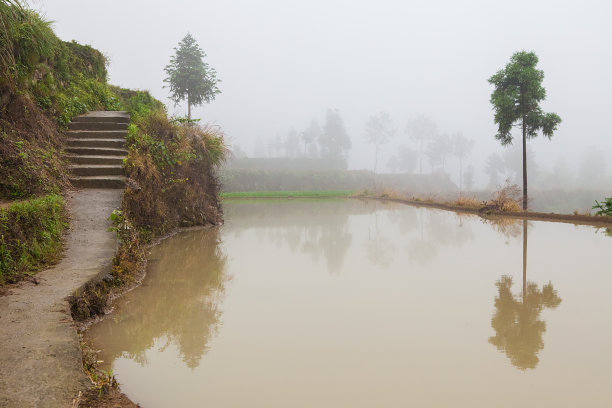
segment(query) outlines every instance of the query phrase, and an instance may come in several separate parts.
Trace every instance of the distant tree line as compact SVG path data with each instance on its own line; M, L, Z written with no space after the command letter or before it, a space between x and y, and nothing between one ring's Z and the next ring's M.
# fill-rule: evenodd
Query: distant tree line
M345 128L341 115L337 109L327 109L324 124L320 125L318 119L313 119L307 128L299 132L292 128L284 137L279 134L266 141L260 135L256 140L254 148L253 157L258 159L265 158L312 159L319 159L326 163L326 169L347 169L349 153L352 146L351 140ZM247 154L239 147L234 146L234 156L238 159L246 158Z

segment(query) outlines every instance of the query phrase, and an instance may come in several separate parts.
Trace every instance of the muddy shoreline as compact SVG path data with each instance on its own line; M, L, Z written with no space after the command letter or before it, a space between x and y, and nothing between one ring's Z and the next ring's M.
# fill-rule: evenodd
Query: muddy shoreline
M566 223L577 225L585 225L597 227L612 227L612 217L606 216L593 216L573 214L546 213L529 211L525 212L484 211L480 208L472 208L459 206L450 204L398 198L380 197L355 197L360 198L374 199L384 201L401 203L418 207L425 207L481 216L483 218L500 217L538 221Z
M130 281L123 285L112 288L107 294L106 300L107 304L102 315L97 315L81 321L74 321L74 326L78 336L83 359L83 368L86 373L98 376L103 373L98 367L98 362L96 349L93 344L85 340L84 334L92 327L101 322L114 313L114 303L128 293L140 286L146 277L146 272L150 251L165 240L183 232L198 230L215 227L211 225L187 227L178 228L154 240L143 248L145 254L143 262L138 269L129 273ZM108 408L113 407L141 407L130 400L128 396L121 392L121 385L112 377L105 380L101 387L101 394L98 389L94 389L95 392L86 392L79 395L80 400L73 406L78 407Z

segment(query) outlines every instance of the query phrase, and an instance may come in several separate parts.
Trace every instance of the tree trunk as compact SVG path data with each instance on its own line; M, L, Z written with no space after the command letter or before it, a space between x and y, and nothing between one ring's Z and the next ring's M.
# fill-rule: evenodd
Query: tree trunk
M418 174L422 175L422 167L423 149L423 139L421 139L420 144L420 173Z
M188 110L188 120L191 120L191 107L190 96L188 92L187 96Z
M379 147L377 143L375 146L375 155L374 170L374 174L376 174L377 166L377 159Z
M460 195L461 197L462 189L462 158L461 156L459 157L460 163L460 168L459 183Z
M376 180L377 161L379 145L377 143L375 146L375 159L373 175L373 190L376 191L377 189L377 178Z
M527 210L528 197L527 182L527 168L526 145L526 121L524 116L522 123L523 147L523 210Z

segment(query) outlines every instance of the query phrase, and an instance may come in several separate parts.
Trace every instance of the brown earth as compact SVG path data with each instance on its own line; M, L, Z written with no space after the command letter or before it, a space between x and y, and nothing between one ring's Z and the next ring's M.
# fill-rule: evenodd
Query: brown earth
M494 209L476 208L467 207L445 203L397 198L377 197L371 197L377 199L403 203L419 207L427 207L464 213L480 215L485 218L495 216L518 219L524 219L538 221L545 221L565 223L569 223L577 225L589 225L597 227L608 227L612 226L612 217L608 216L596 216L568 214L548 213L525 211L507 212L509 211L499 211Z
M72 193L67 198L68 211L71 215L71 227L65 239L65 251L63 257L57 265L39 273L33 281L8 287L8 293L0 299L0 407L70 407L81 391L92 389L91 381L83 370L81 352L66 298L80 291L87 282L106 275L110 271L111 261L117 249L117 240L114 233L106 230L110 225L108 218L113 209L120 208L122 190L103 190L91 189Z

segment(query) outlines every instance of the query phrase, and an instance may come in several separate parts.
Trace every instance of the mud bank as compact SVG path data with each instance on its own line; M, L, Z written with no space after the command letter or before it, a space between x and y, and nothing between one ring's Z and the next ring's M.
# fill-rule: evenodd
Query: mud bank
M385 201L402 203L418 207L426 207L482 216L483 218L500 217L538 221L544 221L566 223L577 225L588 225L598 227L612 227L612 217L604 216L595 216L568 214L546 213L526 211L510 212L504 211L488 210L484 211L483 208L473 208L454 205L450 204L397 198L377 197L356 197L359 198L370 198Z

